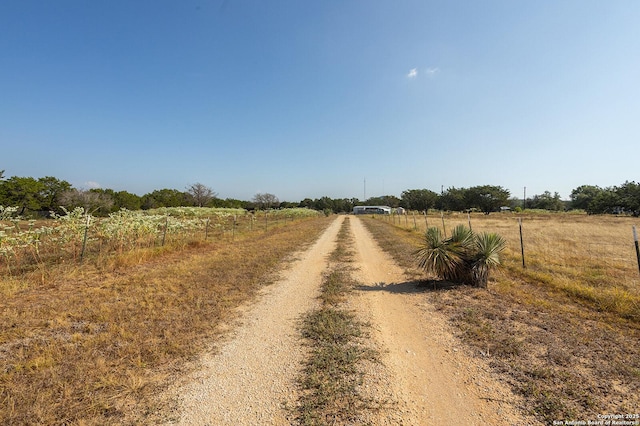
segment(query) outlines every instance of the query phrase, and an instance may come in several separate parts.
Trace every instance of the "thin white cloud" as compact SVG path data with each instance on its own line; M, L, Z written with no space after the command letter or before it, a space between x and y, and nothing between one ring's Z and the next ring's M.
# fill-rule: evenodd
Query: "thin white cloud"
M407 78L412 79L416 78L418 74L418 69L416 68L412 68L407 75Z
M85 186L90 189L96 189L101 188L101 186L98 182L92 181L88 181L84 183Z
M440 72L439 68L437 67L431 67L427 69L426 72L429 77L433 77Z

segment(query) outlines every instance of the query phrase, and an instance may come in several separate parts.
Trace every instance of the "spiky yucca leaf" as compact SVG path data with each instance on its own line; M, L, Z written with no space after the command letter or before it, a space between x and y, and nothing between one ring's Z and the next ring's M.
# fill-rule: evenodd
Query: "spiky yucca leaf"
M429 228L426 233L423 246L417 251L418 266L448 281L469 283L481 287L486 287L490 270L500 265L502 252L506 246L506 242L499 234L491 233L475 234L468 228L463 225L459 225L454 229L450 238L443 239L439 228Z
M424 245L416 252L419 267L447 280L455 280L459 274L459 267L463 264L463 260L458 251L453 249L449 240L443 240L440 230L432 226L426 231Z
M501 261L501 254L506 246L506 241L500 235L493 233L483 233L476 236L475 241L475 250L474 259L471 268L473 284L480 287L487 287L489 270L500 265Z
M458 225L453 230L450 238L444 241L450 248L453 251L462 259L466 261L471 258L474 248L474 234L471 229L462 225Z

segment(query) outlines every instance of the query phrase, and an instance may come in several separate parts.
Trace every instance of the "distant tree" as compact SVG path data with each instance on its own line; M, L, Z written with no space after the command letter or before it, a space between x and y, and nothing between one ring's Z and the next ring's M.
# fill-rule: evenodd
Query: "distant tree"
M400 206L402 200L397 197L393 195L385 195L378 197L372 197L366 200L364 204L373 206L377 205L382 205L391 207L396 208Z
M452 211L462 211L468 208L465 198L467 189L461 188L449 187L444 193L442 193L436 202L436 208L441 210Z
M334 199L333 202L333 212L336 213L348 213L353 211L354 203L354 199L342 198L344 199Z
M72 185L68 182L54 177L48 176L43 178L39 178L38 181L42 186L38 196L40 200L40 210L53 211L59 211L60 199L63 193L72 189Z
M0 181L0 204L7 206L20 207L19 215L23 215L28 211L38 211L42 210L41 195L45 188L43 183L31 177L20 177L14 176L8 179Z
M485 186L477 186L467 189L464 194L465 205L467 209L472 208L476 208L487 214L493 211L497 211L502 206L508 205L509 201L510 192L500 186L483 185Z
M298 207L306 208L315 209L314 200L313 200L309 198L304 198L298 205Z
M333 199L327 196L325 196L318 199L312 200L310 198L306 198L297 204L298 207L307 208L325 212L330 211L334 213L347 213L353 211L353 206L360 202L355 198Z
M434 207L438 197L436 193L427 189L416 189L412 190L406 190L401 193L401 206L407 209L412 210L426 211L427 210Z
M540 209L554 211L559 211L564 210L564 202L562 201L558 192L555 192L553 196L549 191L546 191L542 194L536 195L532 198L527 200L526 204L527 208L536 209Z
M278 205L279 201L277 197L273 194L267 193L258 193L253 197L253 201L258 209L270 209Z
M598 186L588 185L582 185L572 191L570 195L571 203L571 208L576 209L582 209L588 212L589 210L589 204L604 190Z
M514 210L517 209L521 211L523 207L523 200L516 197L512 197L510 198L509 198L507 206Z
M96 211L98 214L105 215L112 212L118 211L120 207L116 205L115 198L115 192L113 189L97 188L93 188L88 190L80 190L80 194L76 194L74 189L73 194L65 194L64 200L67 204L63 206L68 209L78 207L84 207L86 211L91 211L86 207L91 203L90 198L96 199L110 200L110 203L105 203ZM94 195L83 195L84 192L98 195L97 197Z
M3 180L4 178L4 174L5 170L0 170L0 180Z
M142 209L150 209L162 207L179 207L192 205L192 200L190 200L191 196L187 193L179 191L175 189L163 189L159 190L154 190L153 192L146 194L142 197Z
M332 199L327 196L324 196L319 199L316 199L314 203L314 209L321 211L329 210L333 212L334 210L334 203L333 199Z
M633 181L631 182L627 181L619 187L615 187L615 191L620 200L620 204L623 209L627 212L632 214L637 217L640 216L640 184Z
M207 204L212 207L223 208L246 208L247 202L241 200L229 198L223 199L217 198L213 198L211 202Z
M597 214L614 213L618 207L621 207L622 201L615 188L606 188L597 194L590 202L587 209L587 213L592 214Z
M298 203L286 201L280 201L277 207L281 209L296 208L298 204Z
M141 209L142 203L142 198L136 194L131 193L123 190L123 191L114 192L113 197L114 207L116 207L116 211L124 208L128 210L137 210Z
M87 213L98 215L106 215L110 213L113 205L113 199L110 195L103 191L97 190L82 190L72 189L63 193L60 198L61 204L68 210L79 207L83 207Z
M218 195L210 188L201 183L194 183L187 188L187 193L191 195L191 196L196 207L204 207Z

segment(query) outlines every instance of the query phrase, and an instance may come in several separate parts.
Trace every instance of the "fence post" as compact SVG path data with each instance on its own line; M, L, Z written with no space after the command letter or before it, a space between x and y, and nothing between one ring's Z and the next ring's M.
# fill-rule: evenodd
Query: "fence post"
M208 233L209 227L210 219L211 218L207 217L205 231L205 239L206 241L208 237Z
M640 251L638 237L638 236L635 224L633 227L633 232L635 247L638 264L639 270L640 272Z
M426 228L424 229L428 230L429 226L428 228L427 210L426 209L424 213L425 221L425 226Z
M265 209L265 232L269 231L268 230L268 213Z
M522 219L520 218L518 218L519 227L520 241L521 245L522 263L523 269L526 269L524 251L523 239L522 226Z
M91 215L87 214L83 240L83 242L80 257L80 262L82 262L84 257L85 250L87 241L88 231L89 226L90 222L90 216ZM636 245L637 247L637 242Z
M232 240L236 239L235 238L236 221L236 214L235 216L234 214L233 219Z
M468 220L469 228L472 232L472 229L470 217L470 212L467 212L468 216Z
M166 236L168 225L168 215L166 215L165 218L165 224L163 232L162 243L161 245L164 246L165 244Z
M415 211L413 213L414 229L415 230L417 230L417 225Z
M441 212L441 215L443 227L443 234L446 239L446 230L444 218L444 214L442 210Z

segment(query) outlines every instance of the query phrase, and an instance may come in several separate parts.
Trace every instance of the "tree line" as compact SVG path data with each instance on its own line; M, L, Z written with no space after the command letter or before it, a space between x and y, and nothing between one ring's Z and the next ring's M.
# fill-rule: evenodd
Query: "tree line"
M106 215L124 208L130 210L145 210L163 207L186 207L184 206L239 208L250 209L261 208L297 207L297 203L281 203L274 194L256 194L253 200L249 201L228 198L222 199L210 188L200 183L193 184L182 191L175 189L159 189L141 196L125 191L116 191L112 189L76 189L69 182L49 176L39 178L14 176L9 178L4 178L4 171L0 169L0 206L18 207L18 214L24 216L46 216L51 212L62 213L62 207L69 209L83 207L94 215Z
M141 196L125 191L115 191L111 189L76 189L69 182L49 176L40 178L14 176L9 178L4 178L4 171L0 169L0 205L18 207L21 215L46 215L49 211L60 212L62 207L69 208L82 207L96 215L106 215L124 208L134 210L184 206L259 209L305 207L329 213L351 212L356 205L384 205L395 208L402 207L408 210L425 211L431 209L450 211L464 211L475 210L487 213L498 211L505 207L515 210L524 209L540 209L554 211L576 209L583 210L590 214L621 213L640 215L640 184L628 181L618 186L603 188L591 185L583 185L573 190L569 201L562 201L557 191L553 195L548 191L524 200L512 197L508 190L500 186L486 185L463 188L450 187L439 194L427 189L412 189L403 191L400 197L389 195L369 198L363 201L356 198L334 199L326 196L314 199L306 198L298 203L279 200L275 195L268 193L258 193L249 201L228 198L222 199L209 187L200 183L194 183L183 190L171 189L159 189Z

